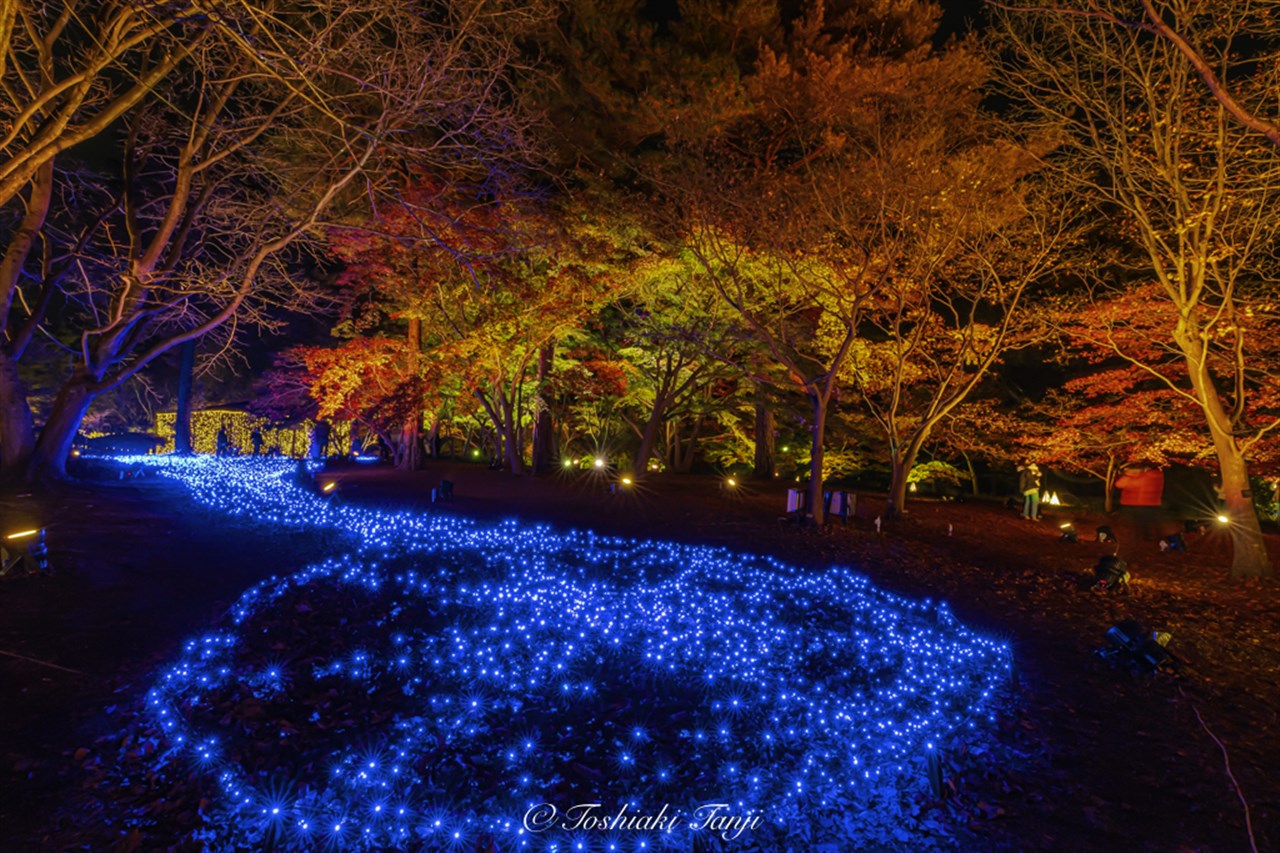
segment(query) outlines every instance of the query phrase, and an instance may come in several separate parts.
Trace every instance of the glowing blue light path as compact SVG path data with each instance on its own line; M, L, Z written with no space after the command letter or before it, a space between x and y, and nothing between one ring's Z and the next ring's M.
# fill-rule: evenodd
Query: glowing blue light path
M964 630L943 605L886 594L844 567L809 573L764 556L508 523L488 526L456 517L363 508L331 502L291 484L292 464L269 459L135 458L188 485L196 501L251 524L336 533L351 552L251 587L233 607L228 626L191 641L147 697L170 742L169 757L196 761L224 791L224 843L304 849L472 849L488 839L503 850L613 850L690 849L690 832L529 833L520 820L537 803L602 802L608 815L625 802L635 811L719 801L789 828L826 808L847 811L886 789L919 790L923 755L943 740L992 718L993 693L1008 674L1009 648ZM318 648L306 627L337 600L350 618ZM289 697L333 695L332 710L301 715ZM341 624L331 611L321 624Z

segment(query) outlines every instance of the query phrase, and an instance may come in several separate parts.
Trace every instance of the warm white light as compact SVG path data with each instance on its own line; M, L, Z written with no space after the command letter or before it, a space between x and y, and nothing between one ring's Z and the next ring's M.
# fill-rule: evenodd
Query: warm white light
M594 467L599 468L603 468L605 464L605 460L602 458L596 458L594 461Z
M630 477L623 477L621 481L623 485L629 485L633 482L632 481Z
M1230 520L1228 516L1219 514L1217 517L1217 521L1223 524L1227 524Z
M333 490L336 486L336 481L334 482L330 482L325 485L322 490L323 492L327 493Z
M5 537L8 540L13 540L33 535L39 533L39 528L21 531L10 534Z
M563 462L563 467L568 468L572 467L573 461L570 459L565 459Z
M727 486L732 487L736 486L736 481L733 477L726 480Z
M1050 493L1046 502L1050 505L1055 506L1061 505L1061 502L1058 496L1055 491L1055 493Z

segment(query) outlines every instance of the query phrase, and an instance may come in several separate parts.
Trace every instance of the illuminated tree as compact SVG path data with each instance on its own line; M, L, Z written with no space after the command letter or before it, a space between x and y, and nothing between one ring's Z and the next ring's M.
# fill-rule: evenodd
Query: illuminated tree
M1058 232L1039 218L1017 183L1035 164L1031 153L995 138L979 112L980 90L988 72L971 44L932 45L939 10L926 2L834 10L815 5L793 23L786 38L764 46L736 97L739 113L718 125L683 132L690 160L681 162L682 203L691 225L691 246L747 328L811 404L810 504L821 521L824 434L831 404L841 387L859 392L884 429L893 473L891 510L900 510L911 465L933 426L967 395L1012 343L1023 290L1054 261Z
M892 229L896 239L912 239L864 309L859 336L841 373L879 427L890 464L890 485L886 515L905 510L909 476L920 452L938 425L982 384L1008 351L1037 342L1043 326L1026 306L1028 289L1058 266L1065 228L1046 212L1050 203L1025 186L1031 154L999 144L976 145L935 166L916 194L896 194L897 208L884 214L882 227ZM890 180L910 182L914 171L908 167ZM912 160L928 156L924 150L913 153Z
M510 172L531 150L526 138L527 120L510 91L520 30L534 18L530 7L512 6L504 16L485 16L463 3L427 15L411 0L393 3L322 3L269 15L244 3L234 8L246 21L224 40L211 40L193 53L193 72L171 77L165 87L132 108L123 125L123 164L114 205L103 211L93 241L82 254L81 274L62 286L69 300L82 311L73 346L79 361L60 390L31 459L32 474L60 476L75 429L95 396L124 382L170 349L207 334L221 335L225 345L240 327L270 328L279 307L306 308L314 294L289 266L336 203L376 197L407 158L423 169L439 168L482 175Z
M1144 463L1164 467L1173 462L1189 463L1197 461L1212 448L1196 431L1185 401L1171 394L1166 387L1151 387L1150 378L1139 372L1122 368L1117 371L1101 371L1069 381L1061 390L1052 391L1034 408L1049 421L1041 423L1039 430L1028 432L1022 443L1025 458L1096 477L1104 487L1104 511L1113 511L1113 482L1127 464Z
M0 247L0 449L0 475L10 475L25 464L35 447L35 432L26 390L17 369L68 269L43 233L56 196L56 162L66 151L102 133L143 100L155 86L190 59L192 53L219 28L187 2L153 5L97 0L69 0L57 4L19 0L0 0L0 169L0 214L10 220L7 239ZM34 270L26 268L36 246L44 248Z
M726 306L690 257L656 256L639 265L625 297L606 310L605 344L613 349L628 375L627 398L621 403L633 417L625 417L639 442L633 461L633 474L642 477L654 457L669 417L711 383L723 378L728 370L725 361L734 357L735 339Z
M1167 38L1140 27L1121 27L1095 14L1072 14L1014 3L1018 8L998 14L1009 43L1006 73L1018 98L1061 138L1059 173L1115 224L1116 258L1105 267L1095 257L1081 262L1080 269L1092 282L1092 312L1077 336L1148 374L1201 413L1221 473L1233 545L1232 578L1273 575L1249 487L1248 460L1280 423L1275 397L1275 307L1280 296L1270 271L1280 220L1275 215L1280 150L1237 122L1203 84L1193 63ZM1266 10L1249 3L1207 4L1179 1L1158 4L1161 21L1205 50L1220 82L1244 105L1262 104L1272 93L1273 55L1245 55L1239 47L1270 26ZM1125 4L1097 3L1067 8L1076 12L1103 10L1118 18L1129 10Z

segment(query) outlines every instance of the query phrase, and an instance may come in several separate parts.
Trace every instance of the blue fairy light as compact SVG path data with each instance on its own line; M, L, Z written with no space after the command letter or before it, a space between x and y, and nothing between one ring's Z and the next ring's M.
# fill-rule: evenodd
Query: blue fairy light
M263 528L324 532L341 552L286 577L268 579L247 590L231 608L227 627L191 640L158 678L146 701L169 741L168 758L192 760L219 782L228 833L271 833L276 847L309 849L320 841L339 849L367 850L427 844L452 849L487 843L509 850L570 849L571 838L531 835L519 823L530 799L575 784L622 803L647 784L655 797L721 798L752 814L779 814L894 784L912 789L917 760L958 730L987 725L1009 665L1009 648L964 629L944 605L911 600L880 590L845 566L810 572L765 556L507 522L491 526L454 516L374 509L329 501L293 484L293 464L268 459L148 458L137 460L186 485L197 503ZM210 712L245 691L290 720L289 744L320 736L331 748L321 769L284 797L243 764L249 722ZM350 621L306 662L263 658L263 643L289 647L289 638L272 634L311 618L327 599L316 591L339 591L369 617ZM290 713L290 700L306 685L362 698L362 712ZM652 849L672 835L666 828L657 836L618 833L594 840L620 850ZM480 790L466 787L477 778L496 782Z

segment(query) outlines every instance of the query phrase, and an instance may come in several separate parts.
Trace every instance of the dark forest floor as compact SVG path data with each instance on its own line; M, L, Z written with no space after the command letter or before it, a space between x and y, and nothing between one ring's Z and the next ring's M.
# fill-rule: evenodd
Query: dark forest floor
M1164 554L1121 521L1053 507L1041 523L1026 522L998 503L915 501L906 517L875 531L882 498L860 494L856 518L818 532L781 520L784 485L749 485L725 493L714 478L661 476L625 494L611 495L592 474L518 479L479 467L441 464L415 475L356 468L340 476L346 500L424 505L441 476L454 480L457 498L446 510L491 519L513 516L609 533L693 542L772 554L801 565L852 564L881 586L904 595L945 599L970 627L1013 641L1018 681L999 723L1000 749L993 758L953 756L947 768L954 795L937 807L961 825L966 850L1249 850L1244 807L1224 767L1222 743L1249 807L1258 850L1280 850L1280 687L1280 582L1233 584L1226 579L1227 543L1221 533L1188 537L1188 554ZM211 789L206 782L147 771L150 741L137 735L137 708L158 666L216 617L248 586L268 575L291 573L331 551L323 537L293 533L265 537L190 508L179 486L146 480L91 482L29 497L0 496L4 527L30 519L47 526L54 576L0 579L0 836L10 850L199 848L188 840ZM1136 673L1095 657L1108 628L1126 617L1174 635L1169 648L1187 662L1182 675ZM1092 541L1059 543L1057 523L1073 519L1084 537L1100 522L1115 526L1134 578L1129 596L1098 596L1079 589L1078 576L1115 547ZM128 828L139 810L149 811L147 831ZM1273 563L1280 555L1280 537L1270 536Z

